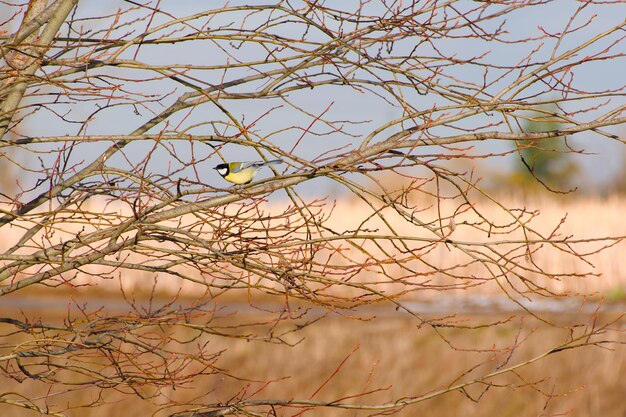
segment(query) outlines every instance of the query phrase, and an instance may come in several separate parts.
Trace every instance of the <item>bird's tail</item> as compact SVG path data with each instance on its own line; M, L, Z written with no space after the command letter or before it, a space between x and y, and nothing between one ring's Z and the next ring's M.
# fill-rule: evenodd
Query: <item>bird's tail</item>
M257 162L254 163L255 166L259 168L261 167L279 164L283 163L283 160L279 159L274 159L276 160L272 160L265 162L261 161Z

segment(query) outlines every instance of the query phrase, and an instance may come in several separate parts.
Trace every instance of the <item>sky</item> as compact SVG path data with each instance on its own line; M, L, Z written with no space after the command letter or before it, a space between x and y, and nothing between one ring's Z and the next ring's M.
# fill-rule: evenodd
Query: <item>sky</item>
M327 114L332 120L350 120L358 123L345 125L347 130L356 137L338 134L318 123L314 128L322 137L304 136L298 149L300 155L308 159L324 150L350 143L354 144L374 128L400 116L402 110L390 106L377 96L347 89L316 88L312 91L288 97L294 104L307 109L312 114ZM581 185L591 189L611 180L621 169L625 156L623 144L590 133L577 136L571 143L591 155L576 155L575 160L582 166ZM270 116L263 118L254 127L261 136L284 128L283 132L271 136L275 142L290 147L299 131L289 128L295 125L306 126L313 120L278 101L268 100L265 104L257 101L241 101L229 103L229 109L245 123L250 123L270 111ZM126 106L97 113L97 117L83 130L87 134L127 134L153 116L150 111L157 111L172 102L185 88L166 82L152 82L137 89L149 95L156 89L175 91L171 96L135 114ZM556 0L530 10L513 14L507 26L513 36L536 36L544 31L552 33L562 30L568 23L570 17L581 3L568 0ZM559 44L558 52L563 51L594 34L623 21L626 14L626 4L608 3L587 7L578 14L574 24L586 21L593 16L590 23ZM137 55L139 59L152 64L171 63L210 65L214 60L225 59L213 50L194 49L187 44L173 47L142 48ZM579 86L591 86L596 89L613 88L626 84L626 59L622 58L614 61L600 63L576 69L575 76ZM60 124L56 115L42 110L22 132L34 136L76 134L82 124ZM203 123L221 116L217 108L205 105L189 114L176 115L170 121L171 125L189 126L199 124L189 132L200 134L213 133L209 126ZM489 59L506 64L515 64L536 45L495 45L490 45ZM177 17L186 16L214 6L214 1L179 0L159 2L160 7ZM112 13L118 7L127 8L125 1L111 2L81 1L77 13L77 17ZM474 55L481 51L472 50L476 45L459 40L444 42L441 46L460 57ZM232 146L223 152L228 159L245 160L259 158L253 150ZM109 162L123 167L126 159L140 158L142 153L133 150L145 145L131 145ZM488 170L505 171L515 166L512 156L489 159ZM96 110L92 104L71 104L72 119L79 120ZM498 141L477 145L482 152L500 153L509 149L511 145ZM417 108L430 108L437 98L415 95L409 98ZM108 145L102 144L83 148L79 156L87 162ZM481 75L476 68L459 67L453 70L460 77L480 79ZM166 152L153 158L152 169L158 171L171 162ZM194 155L200 158L210 156L211 148L200 145L193 149ZM222 186L212 170L206 170L202 175L202 180ZM605 131L626 137L626 127L609 127ZM217 82L216 74L205 72L197 74L207 82ZM181 158L191 157L192 149L188 146L179 149ZM34 167L50 163L31 158L27 163ZM152 28L168 19L160 14L152 23ZM612 107L626 103L624 96L612 100ZM626 34L622 33L601 44L600 48ZM222 161L212 158L204 164L209 167ZM254 55L259 51L243 49L240 53ZM221 16L210 25L226 24L229 20L220 21ZM233 78L239 75L236 69L228 73ZM617 47L625 54L626 50L623 43ZM280 31L296 30L286 25ZM554 48L547 46L544 53L550 53ZM140 71L132 77L142 77ZM251 5L264 3L248 1Z

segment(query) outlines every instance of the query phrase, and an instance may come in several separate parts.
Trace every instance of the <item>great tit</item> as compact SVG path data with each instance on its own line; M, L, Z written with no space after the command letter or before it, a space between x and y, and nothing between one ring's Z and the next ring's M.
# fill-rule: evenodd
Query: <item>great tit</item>
M232 183L239 185L250 183L257 173L259 169L265 166L273 165L282 163L284 161L278 159L265 162L261 161L251 162L233 162L220 164L213 168L226 180Z

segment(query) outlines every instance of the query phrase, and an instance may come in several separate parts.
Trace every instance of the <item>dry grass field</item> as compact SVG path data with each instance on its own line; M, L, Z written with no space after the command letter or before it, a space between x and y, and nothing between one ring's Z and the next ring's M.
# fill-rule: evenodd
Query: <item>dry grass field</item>
M471 380L485 370L494 370L507 354L498 350L521 338L528 338L510 357L511 363L520 363L538 356L568 337L568 329L553 327L527 317L517 317L506 324L469 331L461 329L444 330L444 335L453 347L431 330L417 327L413 321L396 312L380 318L364 321L334 315L286 338L293 346L211 336L207 349L222 353L215 364L238 378L230 378L223 375L199 377L182 385L162 389L160 393L150 390L141 392L147 399L125 395L115 390L100 391L92 387L75 386L65 393L67 387L46 385L33 380L20 383L10 380L1 381L5 392L18 392L35 400L45 398L45 403L56 410L71 402L76 408L65 411L67 416L86 417L108 415L166 416L175 411L176 407L160 408L168 400L201 404L238 398L305 399L368 404L430 394L433 398L398 411L400 416L424 415L435 416L461 415L466 416L588 416L623 417L626 412L624 400L626 363L624 351L591 347L560 352L519 370L490 380L493 385L488 390L484 384L470 385L465 393L458 391L443 395L436 394L451 384ZM359 416L372 414L347 410L319 409L305 411L308 416ZM0 405L0 414L4 416L34 416L40 414ZM563 326L572 321L592 321L589 317L553 316L549 319ZM502 317L467 316L458 318L474 324L492 322ZM276 407L277 416L298 416L305 408ZM604 337L609 341L620 338L620 323ZM232 320L257 320L253 315ZM105 402L97 407L89 406L95 400ZM18 399L17 393L6 398ZM181 339L183 333L171 334Z

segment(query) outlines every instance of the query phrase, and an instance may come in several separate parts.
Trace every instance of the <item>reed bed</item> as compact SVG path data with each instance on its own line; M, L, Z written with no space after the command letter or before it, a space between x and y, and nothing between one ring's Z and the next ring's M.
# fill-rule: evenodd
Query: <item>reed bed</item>
M503 206L533 213L532 228L540 235L572 239L589 239L576 245L577 251L590 253L583 259L545 245L535 244L531 259L525 254L523 245L516 248L517 254L512 256L522 265L539 265L546 274L529 273L525 276L535 284L557 294L570 295L594 295L621 294L626 286L626 256L621 256L625 245L619 239L626 235L626 223L622 220L626 208L626 198L616 195L606 198L589 197L577 198L536 197L526 201L517 197L504 198ZM442 289L460 288L459 294L501 294L502 289L491 279L484 264L471 259L466 252L451 249L449 244L441 242L426 250L409 264L391 263L383 266L362 268L352 279L357 282L375 285L378 290L392 293L412 286L412 296L424 298L436 297ZM220 283L219 267L229 270L225 262L212 272L185 266L173 268L191 280L169 277L165 274L146 271L126 271L101 265L88 265L61 278L76 285L96 286L107 291L118 291L121 285L130 290L151 285L157 279L160 290L170 293L197 294L205 284ZM405 221L387 210L380 211L380 216L372 216L372 208L365 203L344 198L318 206L320 212L332 213L325 224L334 230L345 231L359 226L380 235L389 234L390 226L402 234L418 240L413 247L419 251L420 239L433 239L433 234L424 228L407 225ZM509 239L524 240L524 235L519 230L509 234L499 234L474 227L476 216L471 212L460 211L458 202L444 200L438 204L432 201L424 201L416 217L436 225L440 216L445 219L439 226L448 239L476 245L482 256L492 256L488 247L479 245ZM132 216L129 207L115 203L94 202L87 206L81 221L69 218L43 230L31 242L42 242L25 247L15 254L32 253L47 244L60 243L73 237L78 233L86 233L115 224L118 219ZM368 255L350 246L347 241L340 243L336 252L321 249L314 260L321 264L325 262L338 270L368 263L378 256L385 256L393 260L402 258L397 245L389 241L370 242L363 238L356 243L368 250ZM495 223L510 223L511 213L484 199L479 199L474 207ZM210 220L200 220L194 215L187 215L178 221L167 223L171 227L181 227L191 224L200 229L199 235L212 240ZM150 254L122 253L119 258L154 266L174 258L166 254L151 260ZM6 249L19 240L23 231L17 227L4 231L0 250ZM280 213L290 209L284 204L273 202L260 206L265 214ZM249 285L261 288L274 288L280 291L281 285L259 277ZM277 261L270 256L261 255L258 260L274 266ZM348 296L351 289L344 285L332 289ZM523 284L517 281L509 283L516 290L523 290ZM418 273L414 276L407 276L405 265ZM168 242L161 242L161 249L175 251L175 247L168 248ZM104 221L89 223L105 212ZM454 219L455 230L449 228L450 219ZM266 222L257 227L275 227ZM563 272L573 276L563 277L555 275ZM220 242L226 247L233 242Z

